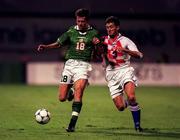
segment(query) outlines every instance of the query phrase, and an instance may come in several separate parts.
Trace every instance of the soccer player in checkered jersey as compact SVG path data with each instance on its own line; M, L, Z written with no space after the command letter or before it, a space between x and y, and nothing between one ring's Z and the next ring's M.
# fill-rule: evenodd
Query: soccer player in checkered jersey
M41 44L38 47L38 51L41 51L45 49L58 48L63 46L68 45L68 49L66 53L65 59L66 59L65 65L62 74L62 78L59 87L59 100L62 102L66 100L66 99L70 100L74 99L73 103L72 104L72 116L69 124L66 130L68 132L74 132L75 130L76 123L82 107L82 101L83 93L85 88L88 83L89 74L92 68L91 67L90 61L93 53L95 49L96 40L94 40L94 37L98 37L98 33L96 29L89 25L88 20L89 22L89 11L86 9L78 9L75 13L76 21L76 25L73 26L68 29L68 31L63 34L58 38L56 42L47 45ZM73 83L74 92L70 89L72 86Z
M118 18L113 16L111 16L106 19L105 24L107 32L108 35L104 37L103 42L105 50L104 55L104 61L106 64L106 79L108 83L109 90L113 101L116 107L119 111L122 111L129 106L130 110L132 114L135 130L139 131L143 131L140 124L141 112L139 104L137 102L135 94L135 88L137 85L137 79L135 75L134 74L134 69L130 64L130 60L131 56L137 58L142 58L143 54L138 50L136 45L128 38L124 36L119 33L120 24ZM127 96L127 100L124 96L125 93Z

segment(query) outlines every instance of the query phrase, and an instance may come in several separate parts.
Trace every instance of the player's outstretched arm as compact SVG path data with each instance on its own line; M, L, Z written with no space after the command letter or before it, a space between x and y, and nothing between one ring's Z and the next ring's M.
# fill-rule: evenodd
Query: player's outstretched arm
M37 51L40 51L38 52L45 50L46 49L59 48L60 46L56 41L55 43L47 44L49 45L40 44L37 49Z

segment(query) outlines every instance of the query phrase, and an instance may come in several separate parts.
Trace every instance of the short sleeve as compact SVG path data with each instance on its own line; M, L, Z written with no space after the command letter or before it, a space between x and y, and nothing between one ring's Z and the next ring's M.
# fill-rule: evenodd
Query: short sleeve
M69 38L68 32L63 33L59 38L58 38L56 42L61 45L64 45L65 43Z
M132 51L139 51L136 45L133 41L126 37L124 37L124 46L128 48L126 49L128 49Z

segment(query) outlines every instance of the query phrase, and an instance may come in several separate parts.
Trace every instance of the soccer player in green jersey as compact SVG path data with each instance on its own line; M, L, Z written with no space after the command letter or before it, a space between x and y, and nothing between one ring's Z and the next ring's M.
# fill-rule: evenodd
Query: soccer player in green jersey
M89 11L86 9L78 9L75 13L76 21L76 25L75 25L71 27L64 33L58 38L56 42L47 45L41 44L38 47L38 51L41 51L45 49L52 48L58 48L65 45L68 45L68 49L65 56L66 61L65 64L62 74L62 76L59 87L59 100L62 102L66 100L68 96L69 91L73 83L74 93L74 99L72 105L72 116L69 124L67 128L66 127L67 132L74 132L76 123L81 110L83 93L85 88L88 83L89 72L92 70L90 62L94 49L95 51L95 45L99 42L95 42L97 41L98 33L92 26L90 26L88 22L89 18Z

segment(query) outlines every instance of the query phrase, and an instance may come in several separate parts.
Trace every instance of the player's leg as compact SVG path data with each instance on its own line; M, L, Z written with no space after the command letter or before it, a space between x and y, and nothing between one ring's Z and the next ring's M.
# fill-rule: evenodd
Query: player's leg
M67 94L67 99L68 101L72 101L74 98L74 89L71 85L71 89L70 87Z
M121 81L119 77L122 77L121 71L114 69L110 71L106 71L106 80L108 81L108 85L110 93L110 94L114 103L114 104L119 111L123 111L127 106L128 105L126 100L125 99L123 95L123 89L121 85Z
M68 91L67 95L67 99L68 101L72 101L74 98L74 89L73 84L72 84ZM90 85L89 82L87 82L86 87L88 87Z
M135 129L138 131L142 131L142 129L140 125L141 113L141 111L139 105L136 101L135 92L135 84L132 82L131 81L127 82L124 86L124 90L127 95L130 109L131 112L133 117Z
M72 115L68 128L66 129L68 133L69 132L74 132L75 130L75 126L79 115L81 111L82 105L82 99L83 93L88 81L87 79L81 79L77 80L74 84L74 101L72 105Z
M76 123L78 119L78 117L81 111L82 105L82 98L84 90L88 83L88 78L90 74L91 69L92 71L91 65L87 62L80 61L78 60L74 60L75 62L75 66L72 70L73 75L74 87L74 100L72 106L72 116L69 124L67 129L65 129L69 132L73 132L75 128Z
M124 111L125 108L127 108L128 104L126 100L124 99L123 94L121 94L113 98L113 101L116 107L119 111Z
M59 88L59 101L63 102L66 101L66 98L67 100L70 95L68 95L70 88L71 90L72 84L68 84L60 83Z
M72 95L71 88L73 86L72 75L73 75L71 71L73 68L72 68L68 65L66 63L68 62L66 62L64 67L61 78L59 88L59 99L61 102L66 101L66 99L70 100L68 99L71 98L71 93Z

